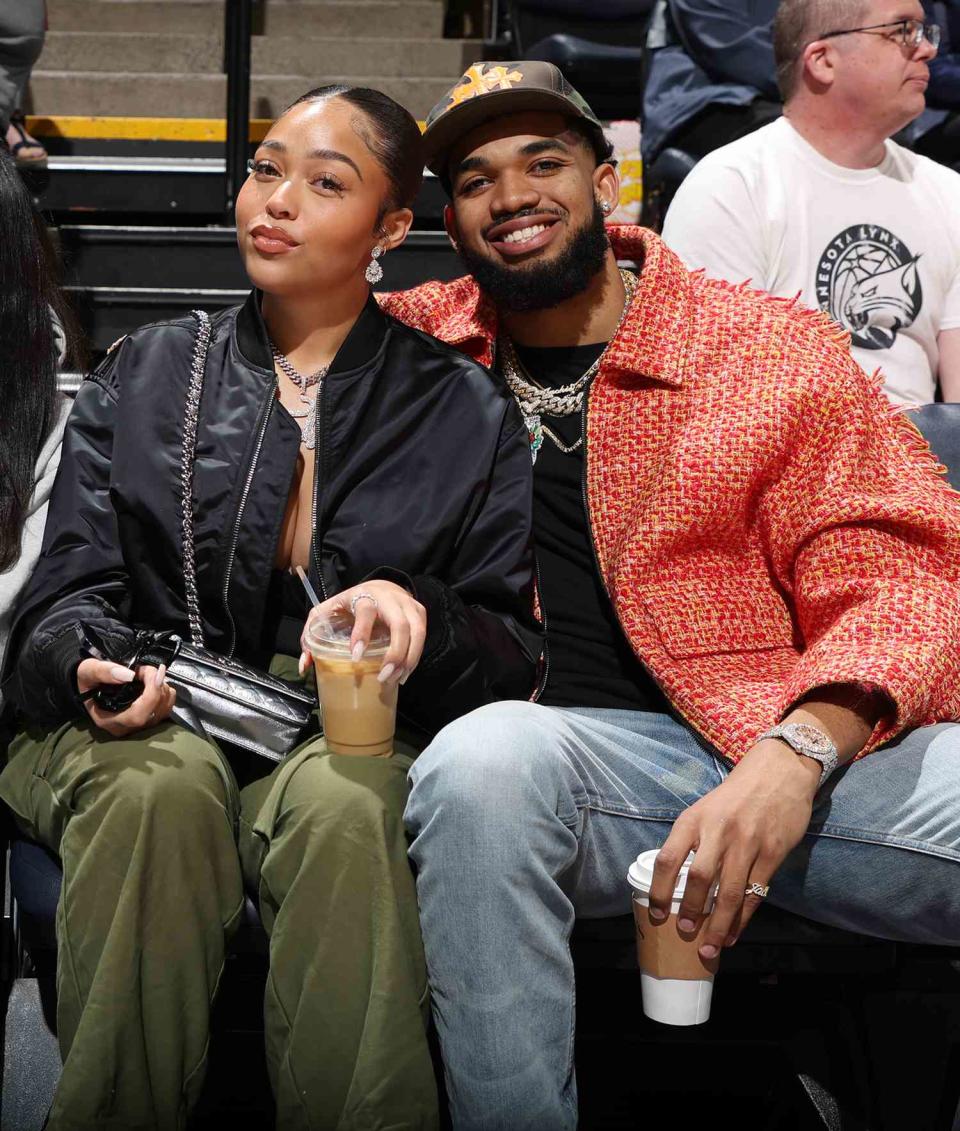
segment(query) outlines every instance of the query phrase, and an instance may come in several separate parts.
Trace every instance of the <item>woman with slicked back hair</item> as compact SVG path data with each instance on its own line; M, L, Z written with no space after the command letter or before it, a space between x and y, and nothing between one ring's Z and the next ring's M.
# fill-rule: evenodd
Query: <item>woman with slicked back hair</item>
M438 1126L437 1093L427 1041L427 981L403 819L409 768L422 741L451 719L491 700L529 695L541 639L532 614L529 450L523 421L506 389L465 356L383 314L371 293L383 259L404 242L424 167L419 129L407 111L376 90L330 86L309 92L281 115L257 149L235 207L239 248L254 289L243 306L213 316L205 365L198 362L195 316L145 327L123 340L81 389L65 437L62 469L50 506L46 546L12 632L10 694L28 724L13 743L0 790L24 831L60 854L65 872L60 917L59 1037L64 1065L48 1128L182 1128L204 1081L211 1001L223 971L225 943L243 916L245 890L255 897L271 948L264 1008L267 1067L282 1131L431 1131ZM376 626L390 638L377 679L399 695L397 744L391 757L336 754L315 731L277 765L216 743L172 721L175 698L162 666L131 668L133 629L142 626L202 636L208 648L291 680L312 681L311 658L300 642L306 622L338 609L355 616L351 647L358 659ZM197 372L203 372L191 490L184 486L185 404ZM109 693L129 682L133 703L111 711ZM192 543L196 582L188 594L182 565ZM310 611L296 567L323 597ZM81 633L105 642L98 657L81 652Z

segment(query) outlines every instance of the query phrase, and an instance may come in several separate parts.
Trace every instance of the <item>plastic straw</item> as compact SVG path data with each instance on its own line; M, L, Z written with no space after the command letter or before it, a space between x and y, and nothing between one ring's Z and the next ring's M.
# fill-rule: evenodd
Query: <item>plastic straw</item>
M316 607L321 603L306 574L301 566L297 565L295 569L301 580L309 598L313 606Z

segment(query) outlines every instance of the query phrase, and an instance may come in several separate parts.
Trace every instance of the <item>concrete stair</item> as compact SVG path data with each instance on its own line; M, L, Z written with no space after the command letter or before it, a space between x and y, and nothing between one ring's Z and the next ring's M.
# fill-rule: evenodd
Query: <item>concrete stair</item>
M152 117L222 117L227 83L222 71L223 3L216 0L49 0L49 30L45 48L31 79L28 111L45 115ZM481 43L442 39L443 0L264 0L255 16L252 49L251 117L270 118L310 87L333 81L378 87L393 97L422 119L464 68L481 57Z

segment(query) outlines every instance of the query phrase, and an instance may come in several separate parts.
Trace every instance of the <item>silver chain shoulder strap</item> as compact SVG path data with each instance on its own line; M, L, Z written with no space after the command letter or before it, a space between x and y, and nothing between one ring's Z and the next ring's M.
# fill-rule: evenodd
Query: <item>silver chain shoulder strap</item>
M191 365L184 419L181 460L182 524L182 549L184 580L191 640L195 647L204 647L204 641L196 579L193 500L194 467L196 452L199 410L211 333L211 318L205 311L196 310L192 312L198 324Z

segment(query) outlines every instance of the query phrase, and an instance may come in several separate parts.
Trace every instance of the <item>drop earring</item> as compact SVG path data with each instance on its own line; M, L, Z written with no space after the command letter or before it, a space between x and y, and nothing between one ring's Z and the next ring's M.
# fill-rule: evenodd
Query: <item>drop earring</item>
M371 261L365 271L365 277L368 283L373 285L379 282L383 276L383 270L379 260L383 253L383 249L379 244L374 246L371 252Z

